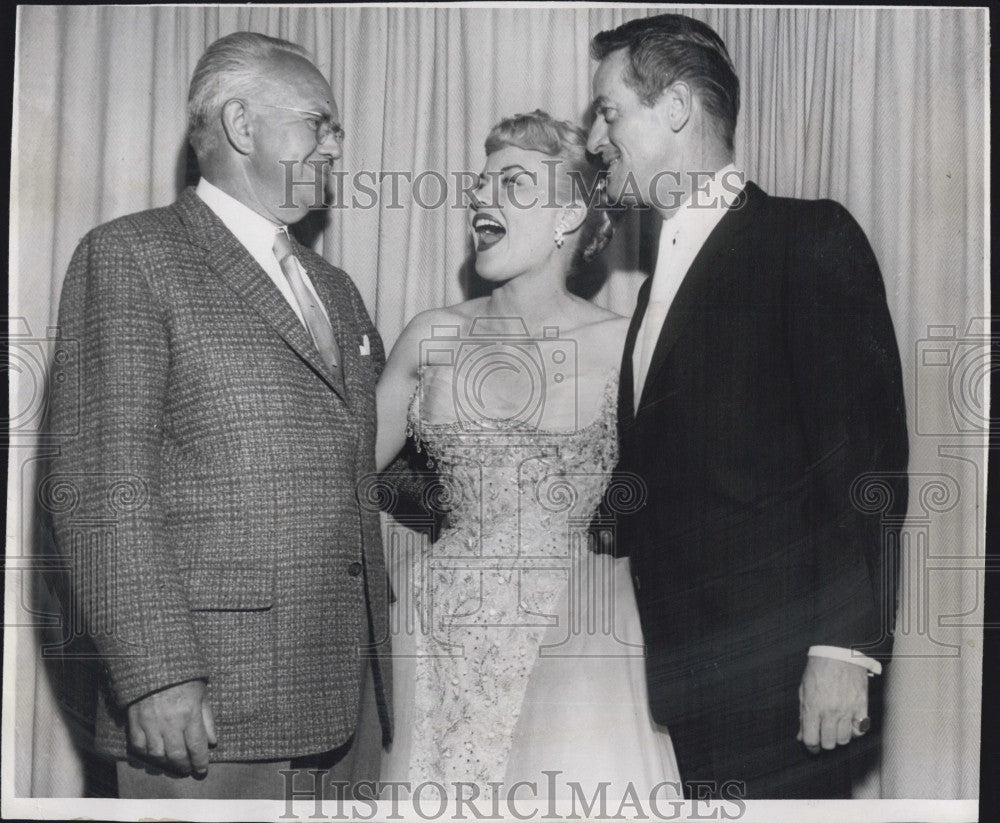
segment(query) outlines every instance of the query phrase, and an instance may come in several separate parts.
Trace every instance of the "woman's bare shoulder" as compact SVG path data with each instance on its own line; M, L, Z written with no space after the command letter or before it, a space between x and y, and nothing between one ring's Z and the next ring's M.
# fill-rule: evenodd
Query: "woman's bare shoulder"
M424 349L432 342L439 349L442 341L446 343L459 342L467 335L468 329L483 302L481 298L443 307L437 307L422 311L410 319L394 346L394 355L398 349L399 357L416 364L424 361Z
M572 335L576 340L580 357L582 363L588 364L588 370L599 373L617 367L620 363L630 319L605 310L606 315L577 329Z
M475 304L481 304L484 298L481 298L447 306L431 308L423 311L414 316L408 323L404 333L408 336L419 335L429 333L437 326L466 326L475 316L476 308Z
M582 336L590 336L614 338L620 336L623 341L631 319L605 309L600 309L601 314L580 325L575 332Z

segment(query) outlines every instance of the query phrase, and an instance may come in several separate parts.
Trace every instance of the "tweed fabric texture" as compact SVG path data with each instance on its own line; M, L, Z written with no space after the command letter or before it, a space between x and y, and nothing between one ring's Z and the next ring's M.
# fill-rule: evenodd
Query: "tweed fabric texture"
M213 760L280 759L324 751L342 744L354 732L363 659L358 643L370 624L379 651L374 668L385 737L391 736L386 579L378 512L358 495L374 472L375 383L384 363L384 348L354 284L345 274L297 243L295 251L326 307L342 354L343 388L324 364L308 333L266 274L190 188L170 207L130 215L94 229L79 244L65 280L59 318L62 337L78 343L77 379L52 387L55 423L79 418L79 435L60 450L48 487L63 490L50 502L59 549L72 560L74 593L108 675L97 721L97 748L119 757L125 753L124 707L142 696L188 679L205 678L219 733Z

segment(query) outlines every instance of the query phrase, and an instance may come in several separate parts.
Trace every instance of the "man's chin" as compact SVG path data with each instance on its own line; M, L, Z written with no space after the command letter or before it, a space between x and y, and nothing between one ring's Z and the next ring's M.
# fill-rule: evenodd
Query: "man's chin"
M277 210L277 214L282 222L287 225L291 225L299 222L313 209L310 207L305 207L301 204L298 203L293 207L282 208Z
M284 220L289 223L297 222L309 214L316 211L324 211L330 208L330 194L326 191L319 192L307 189L303 186L300 190L296 191L292 197L284 202L279 212Z
M628 177L623 174L619 175L608 176L606 193L610 205L620 208L625 208L634 207L640 204L634 185L627 185L628 181Z
M609 205L612 209L621 210L638 207L642 205L641 201L637 198L633 192L627 190L616 194L609 191L608 198Z
M329 173L329 164L325 164L318 169L313 169L315 176L309 176L309 166L307 165L303 174L285 182L281 210L290 223L300 220L312 211L328 209L333 202L334 192Z

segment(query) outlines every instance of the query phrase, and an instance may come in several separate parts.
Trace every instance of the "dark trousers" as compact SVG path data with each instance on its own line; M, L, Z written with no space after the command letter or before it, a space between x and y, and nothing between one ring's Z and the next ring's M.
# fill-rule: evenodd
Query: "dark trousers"
M677 757L686 797L764 799L818 799L851 798L852 783L878 764L881 723L881 678L869 678L869 715L873 723L868 733L845 746L813 755L796 738L798 727L798 680L769 684L744 692L723 688L719 697L698 711L670 721L669 730Z
M354 735L343 745L330 751L289 760L242 762L214 762L209 765L207 776L202 779L176 775L137 761L117 761L119 797L125 799L259 799L284 800L292 787L300 800L305 792L314 792L326 799L352 796L351 787L362 781L378 781L382 751L382 733L373 681L372 664L367 662L359 700L358 721ZM321 769L322 775L313 774ZM281 774L291 770L294 774Z

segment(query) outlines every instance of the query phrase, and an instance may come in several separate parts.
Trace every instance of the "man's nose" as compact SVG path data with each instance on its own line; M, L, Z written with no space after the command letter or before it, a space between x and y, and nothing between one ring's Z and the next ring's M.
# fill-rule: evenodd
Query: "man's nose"
M595 118L590 130L587 143L587 151L593 154L597 154L601 146L606 142L607 128L603 118L599 116Z
M332 132L324 137L317 145L317 153L331 161L337 160L341 158L343 153L342 144Z

